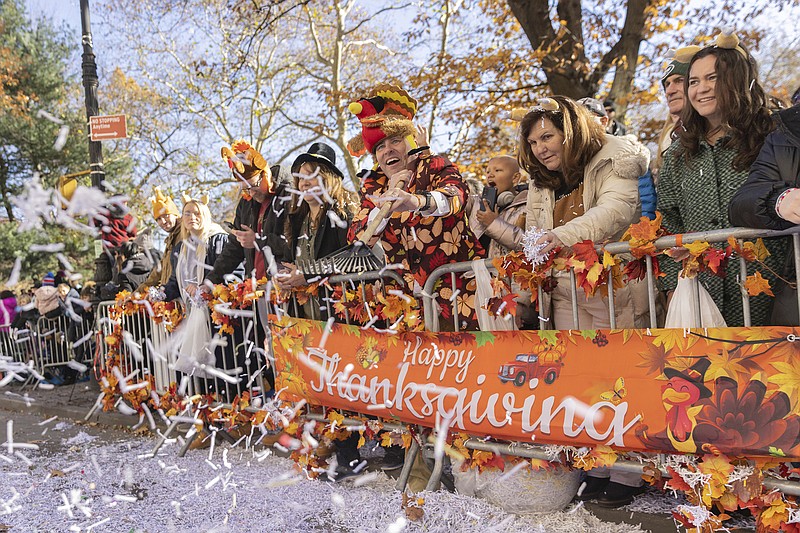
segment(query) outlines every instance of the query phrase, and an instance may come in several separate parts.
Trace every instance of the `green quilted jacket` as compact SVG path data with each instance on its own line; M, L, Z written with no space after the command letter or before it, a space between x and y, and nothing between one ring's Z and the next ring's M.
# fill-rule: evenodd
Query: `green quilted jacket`
M733 196L746 180L748 173L734 170L732 163L736 152L731 148L724 147L724 138L714 147L702 140L698 154L688 162L683 154L683 147L676 141L666 152L657 187L659 209L663 216L663 226L672 234L712 230L730 227L728 216L728 206ZM728 263L724 279L704 273L699 276L719 308L729 327L744 325L739 261L735 258ZM788 250L788 242L786 238L774 239L765 239L765 244L772 255L764 261L768 266L779 273L783 268ZM752 325L766 325L772 298L762 295L750 298ZM681 264L665 256L659 256L660 266L667 276L661 279L664 290L674 290ZM775 276L760 266L761 275L770 280L771 286L775 287ZM748 264L748 276L756 271L754 264Z

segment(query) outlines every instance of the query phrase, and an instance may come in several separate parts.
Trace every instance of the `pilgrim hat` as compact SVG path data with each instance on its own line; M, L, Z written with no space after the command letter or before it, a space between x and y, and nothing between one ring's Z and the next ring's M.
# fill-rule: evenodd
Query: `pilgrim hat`
M343 179L343 174L336 165L336 155L332 147L324 143L319 142L311 144L307 152L302 154L296 158L291 168L293 173L297 172L304 163L317 163L324 164L338 176Z
M711 392L704 384L705 373L710 365L710 361L706 358L700 358L690 367L682 372L670 367L666 367L663 373L667 378L680 377L692 383L697 386L700 392L699 398L707 398L712 396Z

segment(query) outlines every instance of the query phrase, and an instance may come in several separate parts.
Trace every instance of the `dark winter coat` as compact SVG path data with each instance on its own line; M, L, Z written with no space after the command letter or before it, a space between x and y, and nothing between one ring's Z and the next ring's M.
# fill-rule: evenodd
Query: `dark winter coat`
M132 292L145 281L160 259L160 253L151 249L149 253L133 242L128 242L123 245L121 249L124 256L124 260L119 271L115 272L112 282L117 283L120 290Z
M787 229L795 225L778 216L775 207L778 196L789 188L800 187L800 104L774 114L778 127L767 136L758 157L751 167L747 180L730 201L729 214L731 223L737 226L777 230Z
M265 201L271 201L271 206L264 212L261 232L256 236L256 243L259 249L269 245L276 262L288 260L292 257L291 250L284 235L284 225L288 210L288 201L291 196L286 190L287 182L279 182L276 188L276 192ZM255 266L255 260L256 248L248 249L243 248L236 237L231 237L227 242L212 270L205 278L215 284L223 283L225 274L230 274L244 261L246 275L250 275ZM256 232L261 204L254 199L247 200L242 198L237 205L232 228L242 231L244 224Z
M329 255L348 245L347 235L348 231L348 226L342 228L333 224L327 214L327 206L324 206L321 214L320 223L317 229L314 245L314 259L320 259ZM291 214L289 222L291 230L291 258L295 257L296 249L298 241L301 236L301 228L304 221L309 215L308 207L304 204L296 213ZM343 220L347 220L347 216L338 212L338 216Z

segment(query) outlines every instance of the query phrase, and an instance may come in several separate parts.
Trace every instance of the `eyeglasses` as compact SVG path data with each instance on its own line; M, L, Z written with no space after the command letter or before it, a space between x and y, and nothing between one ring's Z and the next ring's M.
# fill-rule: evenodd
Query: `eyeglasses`
M255 179L255 182L251 184L249 180L243 180L242 185L243 188L248 190L253 189L260 187L261 183L263 179L263 173L259 173Z

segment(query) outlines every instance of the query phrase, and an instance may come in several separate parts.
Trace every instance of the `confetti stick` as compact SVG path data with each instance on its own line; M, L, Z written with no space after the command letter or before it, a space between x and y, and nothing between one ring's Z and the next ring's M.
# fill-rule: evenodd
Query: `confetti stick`
M327 320L326 325L319 343L319 349L323 349L327 341L330 332L334 323L335 319L334 317L331 317Z
M14 450L13 431L13 420L7 420L7 438L6 442L7 446L7 450L9 454L13 454Z
M107 522L112 518L108 517L95 523L87 527L87 533L91 531L94 528L101 525L106 523Z
M204 364L202 364L198 367L207 373L219 378L227 382L232 384L236 384L240 382L238 374L243 370L239 367L230 370L238 375L235 376L232 376L212 366L208 366Z
M31 461L28 457L28 456L21 452L14 452L14 456L15 455L21 459L22 459L23 464L24 462L26 466L33 466L33 461Z
M9 278L6 282L6 286L12 288L16 286L19 281L19 277L21 269L22 261L21 257L17 257L12 268Z
M151 430L155 430L156 429L156 425L151 412L146 403L142 403L141 405L143 409L144 413L148 420L149 426Z

